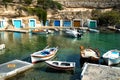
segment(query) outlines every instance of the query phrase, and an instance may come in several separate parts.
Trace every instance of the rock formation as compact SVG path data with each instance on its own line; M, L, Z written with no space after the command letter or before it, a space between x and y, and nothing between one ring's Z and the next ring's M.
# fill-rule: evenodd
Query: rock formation
M77 19L81 19L85 20L89 18L91 18L91 11L95 9L99 9L103 11L106 11L114 9L112 8L120 9L120 0L54 0L52 1L56 1L62 4L63 8L63 10L48 10L48 16L47 14L48 19L66 19L70 20ZM27 11L22 10L22 7L26 5L20 3L20 2L24 3L23 0L13 0L13 3L10 3L6 5L2 3L2 0L0 0L1 4L0 2L0 18L3 19L4 17L7 18L11 19L13 18L22 17L26 18L24 17L30 17L29 13L25 12ZM37 5L36 1L38 0L33 0L33 4L30 5L30 7L33 7ZM36 16L35 18L38 20Z
M66 7L71 8L84 8L82 7L87 8L111 8L115 7L120 6L120 0L55 0L53 1L57 1Z

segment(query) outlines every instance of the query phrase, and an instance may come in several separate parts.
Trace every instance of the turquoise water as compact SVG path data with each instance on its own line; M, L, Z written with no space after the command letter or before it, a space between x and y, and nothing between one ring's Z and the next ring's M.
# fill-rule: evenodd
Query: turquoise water
M6 45L6 49L2 51L0 51L0 64L16 59L19 59L24 61L31 62L30 55L31 54L34 52L42 49L48 45L53 46L57 46L59 47L59 51L58 52L53 60L72 61L76 62L76 64L75 71L58 71L50 68L43 62L41 62L37 64L35 64L33 68L26 71L15 76L7 80L80 80L80 74L81 70L80 57L79 52L80 54L79 46L82 45L86 47L98 48L102 55L107 51L111 49L119 49L120 51L120 34L118 33L86 33L80 38L82 39L78 39L66 37L61 34L63 34L62 32L54 34L46 35L33 35L29 33L25 33L0 32L0 43L5 43Z

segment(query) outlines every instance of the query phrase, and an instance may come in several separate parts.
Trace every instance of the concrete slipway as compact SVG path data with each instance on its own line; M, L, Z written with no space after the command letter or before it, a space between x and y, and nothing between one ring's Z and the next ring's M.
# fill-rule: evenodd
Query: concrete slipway
M0 64L0 80L3 80L10 77L14 76L19 73L26 70L31 68L32 66L33 68L33 64L23 61L19 60L12 60L14 61L5 62L7 63Z
M120 80L120 68L118 67L112 67L98 64L85 63L83 67L83 70L81 74L81 80Z

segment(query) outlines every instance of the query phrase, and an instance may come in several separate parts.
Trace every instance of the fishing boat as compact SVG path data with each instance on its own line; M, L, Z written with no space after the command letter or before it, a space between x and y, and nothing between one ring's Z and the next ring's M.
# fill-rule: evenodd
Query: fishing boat
M61 61L45 61L50 67L58 70L74 70L75 66L75 62L71 62Z
M80 53L81 59L87 62L98 63L100 58L100 54L98 50L96 49L89 48L85 48L82 46L80 46Z
M90 32L94 32L99 33L100 31L96 29L89 29Z
M5 48L5 44L0 44L0 50L3 50Z
M66 35L71 37L78 38L82 36L82 33L81 33L75 29L66 29L65 33Z
M32 54L31 55L31 59L32 63L35 63L40 61L44 61L50 59L54 57L58 50L58 47L50 47L49 49L48 45L45 49L35 52Z
M43 30L39 29L35 29L30 31L34 34L53 34L54 32L54 31L47 29L41 29Z
M115 50L110 50L103 54L103 56L102 56L105 61L108 65L114 65L120 63L120 50L114 49Z

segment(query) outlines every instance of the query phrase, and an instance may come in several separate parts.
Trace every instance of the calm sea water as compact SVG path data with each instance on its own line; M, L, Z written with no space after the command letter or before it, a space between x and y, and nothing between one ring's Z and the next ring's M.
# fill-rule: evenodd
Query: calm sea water
M82 46L96 48L101 52L101 56L107 51L111 49L119 49L120 51L120 33L85 33L81 38L81 39L70 38L62 35L63 34L62 32L54 34L46 35L33 35L29 33L25 33L7 32L0 32L0 43L5 43L6 45L6 49L2 51L0 51L0 64L16 59L19 59L24 61L31 62L30 54L31 54L34 52L42 49L48 45L53 46L58 46L59 48L59 50L57 54L53 60L72 61L76 62L76 67L74 72L72 71L58 71L50 68L43 62L41 62L37 64L35 64L33 68L26 71L15 76L7 80L80 80L81 67L80 58L80 51L79 46L84 45ZM119 66L118 64L117 66Z

